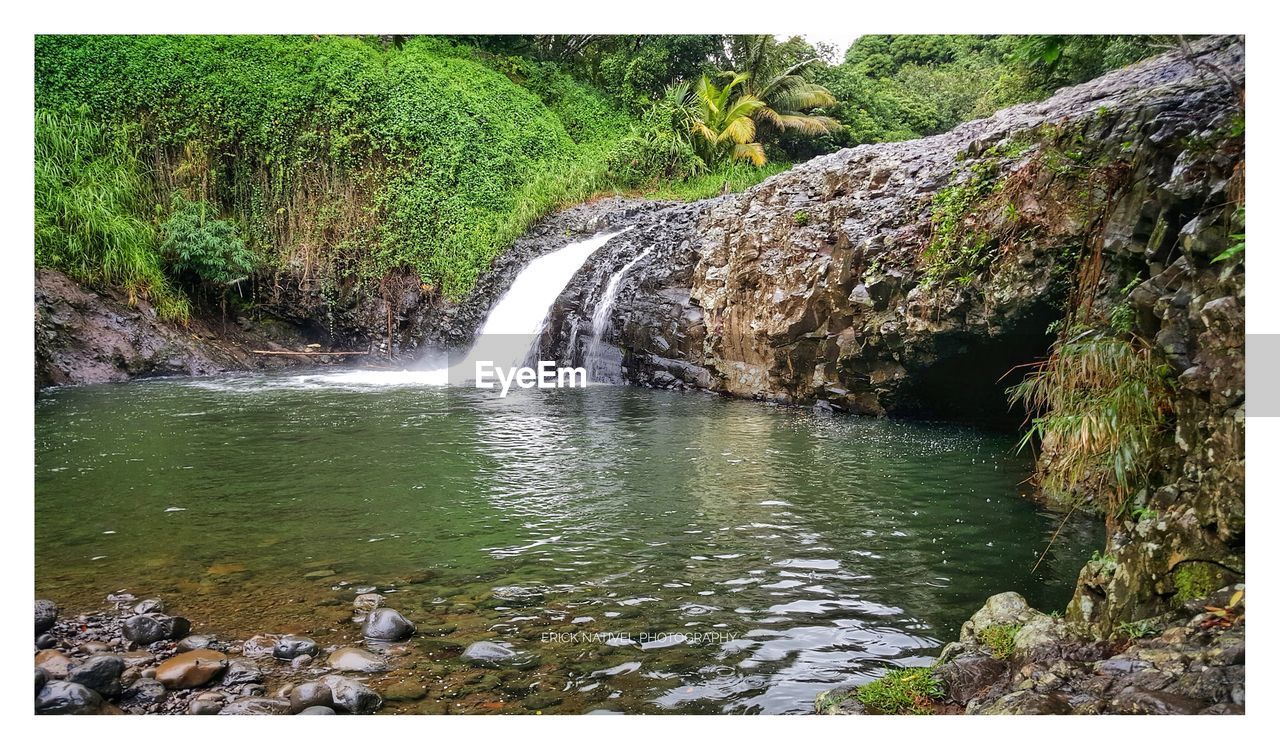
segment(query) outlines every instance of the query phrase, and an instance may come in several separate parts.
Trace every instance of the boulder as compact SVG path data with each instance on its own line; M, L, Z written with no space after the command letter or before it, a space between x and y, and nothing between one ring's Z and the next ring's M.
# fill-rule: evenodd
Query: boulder
M39 635L50 629L55 624L58 613L58 609L56 604L49 600L39 599L35 601L34 609L35 613L35 635Z
M217 678L228 667L228 657L223 653L206 649L198 649L193 651L183 652L167 659L157 666L155 678L168 689L189 689L207 684Z
M35 708L38 714L96 714L102 711L103 701L100 695L86 686L76 683L59 680L53 680L46 683L36 697Z
M372 641L391 642L406 640L416 631L415 625L396 610L388 608L379 608L371 611L366 618L362 628L362 635L367 639Z
M284 700L262 697L242 697L228 703L217 712L221 715L287 715L291 713L290 703Z
M120 656L112 654L102 654L88 658L83 662L70 668L67 678L68 681L81 684L104 696L111 697L117 696L121 691L120 678L125 668L124 661Z
M122 635L126 640L139 645L147 645L164 640L180 639L189 633L190 627L189 621L181 617L173 617L156 614L142 614L127 618L122 627Z

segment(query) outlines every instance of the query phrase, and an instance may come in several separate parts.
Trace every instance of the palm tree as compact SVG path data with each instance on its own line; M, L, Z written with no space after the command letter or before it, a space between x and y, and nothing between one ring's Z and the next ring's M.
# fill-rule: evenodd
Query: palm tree
M821 58L812 56L788 65L784 59L785 51L771 35L756 35L746 39L744 47L734 56L738 74L747 76L744 92L760 100L764 104L752 114L757 123L781 131L791 130L808 135L818 135L833 132L841 126L832 117L804 114L810 109L835 105L836 99L829 90L804 78L802 72Z
M673 118L677 132L688 133L695 151L710 168L726 159L748 161L757 166L763 165L766 159L762 145L755 141L756 125L752 116L766 105L760 99L742 90L747 78L746 74L736 74L723 86L718 86L704 74L693 88L687 82L671 87L668 92L668 100L675 103Z

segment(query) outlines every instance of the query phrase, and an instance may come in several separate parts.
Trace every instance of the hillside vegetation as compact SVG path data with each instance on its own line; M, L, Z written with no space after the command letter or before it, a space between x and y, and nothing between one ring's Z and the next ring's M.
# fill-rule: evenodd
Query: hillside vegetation
M249 278L266 279L276 289L371 291L392 271L411 271L429 292L456 299L467 292L499 252L545 213L604 192L634 192L689 200L746 187L800 159L854 143L911 137L948 128L995 105L1041 96L1053 84L1087 76L1154 51L1149 38L1079 37L863 37L838 65L800 39L686 35L650 37L580 37L44 36L36 40L36 260L91 285L113 285L150 300L164 318L185 319L191 299L223 297ZM1078 67L1063 75L1059 57Z

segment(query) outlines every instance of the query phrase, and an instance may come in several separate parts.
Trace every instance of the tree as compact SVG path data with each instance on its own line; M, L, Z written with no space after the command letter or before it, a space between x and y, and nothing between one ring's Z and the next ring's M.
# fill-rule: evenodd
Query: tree
M752 116L765 105L761 100L742 90L749 76L739 73L733 75L723 87L717 86L705 73L694 88L685 83L675 85L667 96L680 104L675 115L681 122L681 129L690 134L695 150L708 166L714 166L726 160L744 160L761 167L766 161L763 145L755 141L756 126Z
M796 37L781 45L771 35L756 35L735 39L734 65L737 73L745 76L744 93L754 97L763 103L755 111L753 117L757 124L778 132L793 131L807 135L819 135L831 133L839 129L840 123L829 116L805 114L811 109L836 105L836 97L827 89L803 76L807 68L820 61L822 57L812 53L813 49Z

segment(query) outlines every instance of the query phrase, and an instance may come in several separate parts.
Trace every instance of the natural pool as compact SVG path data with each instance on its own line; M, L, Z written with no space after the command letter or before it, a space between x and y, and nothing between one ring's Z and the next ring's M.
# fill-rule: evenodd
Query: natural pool
M162 597L201 631L242 638L260 632L304 632L326 646L358 640L349 602L362 587L376 586L421 632L393 661L397 670L376 680L419 679L428 689L423 700L391 704L387 710L473 712L807 712L819 690L867 681L890 666L924 664L990 594L1016 589L1042 610L1063 609L1076 574L1101 535L1088 521L1068 525L1036 572L1030 570L1061 520L1022 497L1030 459L1012 454L1016 437L958 426L840 417L709 396L617 387L496 394L452 387L339 385L304 375L171 379L45 391L36 402L36 593L74 611L102 608L105 593L120 589ZM532 669L488 671L459 661L460 650L476 640L504 641L539 658Z

